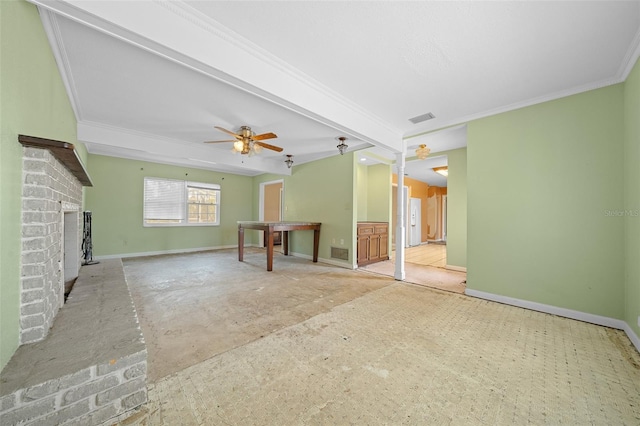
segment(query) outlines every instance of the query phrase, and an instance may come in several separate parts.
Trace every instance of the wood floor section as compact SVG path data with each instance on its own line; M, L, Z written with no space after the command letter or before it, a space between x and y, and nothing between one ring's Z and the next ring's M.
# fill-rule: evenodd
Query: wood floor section
M442 244L423 244L418 246L406 248L405 251L405 262L428 266L444 268L446 265L446 245ZM395 257L395 250L392 255Z

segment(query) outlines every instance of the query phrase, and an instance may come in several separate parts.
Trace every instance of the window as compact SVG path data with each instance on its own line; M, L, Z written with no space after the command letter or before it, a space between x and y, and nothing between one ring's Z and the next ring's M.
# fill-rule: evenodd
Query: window
M219 215L220 201L220 185L213 184L146 177L144 181L144 226L207 226L219 225L220 221Z

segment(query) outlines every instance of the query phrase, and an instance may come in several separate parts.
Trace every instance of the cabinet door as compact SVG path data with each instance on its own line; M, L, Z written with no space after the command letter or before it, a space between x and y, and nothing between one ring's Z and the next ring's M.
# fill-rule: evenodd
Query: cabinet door
M370 261L374 261L380 258L380 235L371 235L370 238L369 259Z
M359 264L366 263L369 259L369 235L359 236L357 244L357 263Z
M388 250L388 234L381 234L379 240L379 258L387 260L389 255Z

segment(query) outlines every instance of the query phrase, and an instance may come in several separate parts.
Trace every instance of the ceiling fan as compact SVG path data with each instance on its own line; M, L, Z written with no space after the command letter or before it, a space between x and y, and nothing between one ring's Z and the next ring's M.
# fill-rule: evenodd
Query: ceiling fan
M234 142L232 151L251 156L260 152L262 148L264 148L279 152L283 151L283 148L262 142L264 140L277 138L276 134L270 132L257 135L253 132L249 126L241 126L239 134L237 134L221 127L215 126L215 128L234 137L236 139L230 140L204 141L206 143L215 143Z

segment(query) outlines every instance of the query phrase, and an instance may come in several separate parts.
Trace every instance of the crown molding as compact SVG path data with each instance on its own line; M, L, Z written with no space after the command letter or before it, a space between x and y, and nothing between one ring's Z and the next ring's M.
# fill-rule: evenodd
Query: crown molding
M157 3L184 19L220 38L224 39L247 54L257 58L265 64L275 68L281 72L322 94L377 123L391 132L400 133L400 131L378 116L365 109L336 92L312 77L277 57L267 50L254 43L212 18L197 10L180 0L174 1L161 1Z
M616 77L571 88L538 97L492 109L450 120L429 128L425 128L418 132L410 135L404 136L403 139L405 140L420 136L440 130L463 125L476 120L508 112L534 105L556 100L598 89L623 82Z
M636 34L631 44L627 50L627 53L621 63L620 68L616 74L617 80L621 83L627 80L631 71L640 57L640 27L638 27ZM640 9L639 14L638 19L640 19Z
M406 140L453 127L463 125L471 121L511 111L538 104L555 100L624 82L628 77L633 68L640 57L640 28L639 28L625 56L620 65L618 72L613 77L584 85L562 90L557 92L504 106L440 123L434 126L423 128L418 132L405 135L402 139Z
M75 87L76 87L66 51L61 37L59 25L53 14L48 10L38 6L39 14L53 54L56 62L58 65L58 70L68 95L71 106L77 121L82 119L79 100Z

